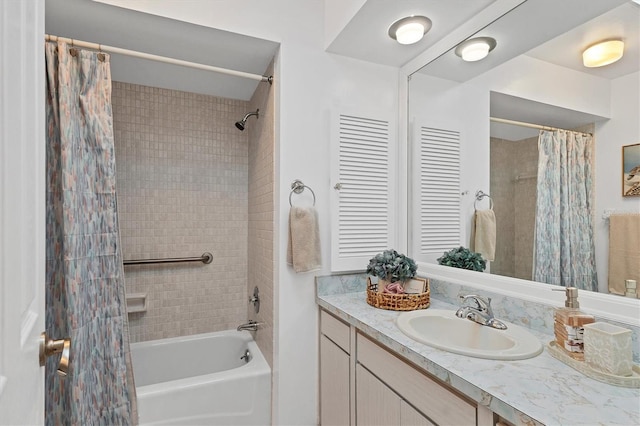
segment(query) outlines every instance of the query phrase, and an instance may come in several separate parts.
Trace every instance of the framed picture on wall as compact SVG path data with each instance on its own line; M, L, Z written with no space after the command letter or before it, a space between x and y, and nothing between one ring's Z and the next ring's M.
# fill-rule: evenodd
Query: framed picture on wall
M623 168L622 181L622 190L623 196L640 196L640 143L638 144L622 146L622 164Z

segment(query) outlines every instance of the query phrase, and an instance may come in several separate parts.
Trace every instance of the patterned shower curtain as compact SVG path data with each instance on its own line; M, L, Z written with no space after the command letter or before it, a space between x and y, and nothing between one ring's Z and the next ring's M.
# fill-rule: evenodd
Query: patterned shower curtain
M46 329L48 336L56 338L71 337L69 373L66 379L56 375L57 357L48 358L45 371L46 393L45 399L46 425L81 425L109 424L128 425L137 423L136 397L129 348L129 335L117 215L115 184L116 180L111 101L111 84L109 55L73 48L62 42L46 44L47 122L47 188L46 247L47 253L46 276Z
M541 130L538 141L538 170L533 277L535 281L564 286L571 286L593 291L598 289L595 262L595 251L592 218L592 135L562 130L551 131Z

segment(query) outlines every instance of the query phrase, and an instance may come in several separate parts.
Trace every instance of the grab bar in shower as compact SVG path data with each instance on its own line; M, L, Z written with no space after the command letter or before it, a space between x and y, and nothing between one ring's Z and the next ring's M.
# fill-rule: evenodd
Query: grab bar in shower
M201 262L205 264L209 264L213 261L213 256L210 252L205 252L202 256L198 257L173 258L151 259L147 259L127 260L123 261L124 266L131 265L153 264L176 263L197 262Z

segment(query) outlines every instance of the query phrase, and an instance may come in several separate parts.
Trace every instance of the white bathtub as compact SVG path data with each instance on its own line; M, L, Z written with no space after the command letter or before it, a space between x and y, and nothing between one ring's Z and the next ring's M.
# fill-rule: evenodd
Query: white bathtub
M136 343L131 345L133 366L137 393L140 425L270 425L271 385L271 369L248 331L224 331L204 334ZM251 355L248 363L241 359L248 349Z

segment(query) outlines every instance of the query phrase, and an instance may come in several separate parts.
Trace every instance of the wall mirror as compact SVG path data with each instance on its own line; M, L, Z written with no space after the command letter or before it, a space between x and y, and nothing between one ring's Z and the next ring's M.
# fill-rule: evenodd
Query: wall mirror
M594 254L598 278L597 291L608 293L608 214L612 212L640 212L640 200L623 197L620 191L621 147L640 142L640 45L640 5L630 0L557 1L547 0L527 0L468 38L489 37L497 42L486 58L473 62L463 62L455 46L408 77L408 130L409 185L408 252L421 263L434 264L444 251L459 245L469 246L472 238L472 225L475 208L487 209L492 201L497 223L496 261L489 263L488 273L526 281L532 286L532 265L539 129L491 121L490 117L588 133L594 138L590 161L593 173L591 201L593 205L591 219L594 232ZM624 55L617 63L597 68L586 68L582 61L582 51L597 42L613 39L625 41ZM491 199L476 200L475 194L479 190L491 195Z

